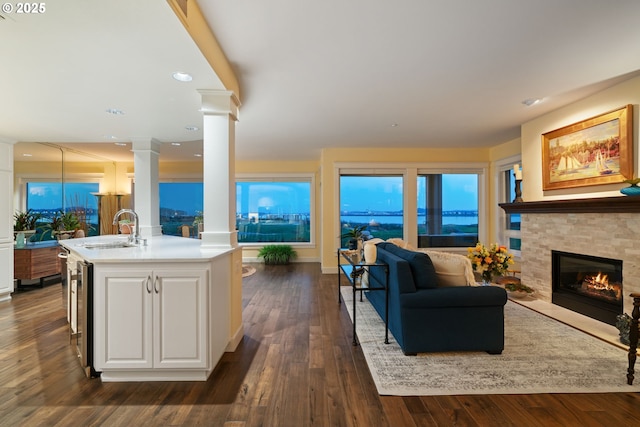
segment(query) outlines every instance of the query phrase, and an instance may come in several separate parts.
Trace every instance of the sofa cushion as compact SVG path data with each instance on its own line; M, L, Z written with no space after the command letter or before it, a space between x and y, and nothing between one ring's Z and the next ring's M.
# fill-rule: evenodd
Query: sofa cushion
M466 286L475 285L475 280L471 263L469 259L463 255L445 252L422 249L418 251L428 254L434 266L439 287Z
M435 269L431 260L428 255L424 253L407 250L386 242L384 249L401 258L406 260L409 263L413 277L415 286L418 289L429 289L437 287L437 279Z

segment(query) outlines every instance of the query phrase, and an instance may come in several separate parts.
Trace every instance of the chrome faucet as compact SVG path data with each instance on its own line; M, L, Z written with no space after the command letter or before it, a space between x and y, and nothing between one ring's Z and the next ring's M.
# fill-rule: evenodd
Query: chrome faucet
M138 216L136 212L130 209L120 209L114 216L113 221L113 225L118 224L118 218L123 214L127 213L131 214L134 218L135 224L135 234L130 231L132 231L130 228L129 239L129 243L135 244L139 244L140 240L139 225L139 221Z

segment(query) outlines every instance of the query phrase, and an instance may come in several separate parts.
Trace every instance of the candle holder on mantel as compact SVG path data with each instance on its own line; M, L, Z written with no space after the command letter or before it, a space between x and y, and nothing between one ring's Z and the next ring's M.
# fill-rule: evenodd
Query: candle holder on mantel
M522 192L521 187L522 179L516 179L515 182L515 197L512 203L522 203L523 201L522 196Z

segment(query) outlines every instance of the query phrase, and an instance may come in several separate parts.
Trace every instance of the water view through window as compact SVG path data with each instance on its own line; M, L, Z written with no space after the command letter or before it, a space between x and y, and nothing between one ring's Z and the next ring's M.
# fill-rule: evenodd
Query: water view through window
M309 179L301 182L264 180L264 181L236 182L236 225L239 243L298 242L310 242L311 236L310 214L311 210L311 183ZM182 235L182 226L188 226L190 237L197 237L197 222L202 219L203 205L203 184L199 182L188 183L160 183L160 222L162 226L163 234Z
M197 218L201 217L203 209L203 183L199 182L180 182L176 183L159 183L160 222L163 234L172 235L182 235L181 227L185 225L189 227L189 235L193 237L197 237Z
M383 239L403 237L404 214L403 205L403 176L359 176L341 175L340 180L340 213L341 233L347 233L351 228L366 226L364 233L369 237L375 237ZM341 241L342 248L347 246L348 237L343 237Z
M285 181L265 180L263 181L244 181L236 183L236 225L238 232L238 242L243 243L266 243L270 242L307 243L311 241L311 180L293 181Z
M416 200L417 208L416 214L418 227L417 231L419 247L462 247L475 245L478 238L478 174L424 174L418 176ZM403 237L403 227L407 213L403 209L403 176L345 175L340 176L340 218L342 235L355 227L365 227L365 235L369 238L374 237L383 239ZM342 247L347 246L348 237L343 236L341 242Z
M426 174L418 177L417 187L418 215L418 247L465 247L474 246L478 240L478 174Z
M32 241L45 240L50 240L54 238L45 225L51 222L51 219L62 211L67 212L73 212L79 217L82 227L87 235L98 235L98 214L97 197L92 194L99 192L99 184L82 182L63 184L59 182L27 182L26 186L27 198L27 208L32 210L42 215L42 219L38 223L37 234L31 238Z

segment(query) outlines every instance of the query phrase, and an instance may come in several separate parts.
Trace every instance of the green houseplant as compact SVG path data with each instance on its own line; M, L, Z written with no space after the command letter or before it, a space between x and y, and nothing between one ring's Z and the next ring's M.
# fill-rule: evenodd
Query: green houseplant
M81 228L81 224L79 219L75 212L71 211L67 212L60 211L50 219L52 221L45 226L51 231L52 236L58 236L58 237L75 233L75 231Z
M264 245L257 254L258 258L263 258L266 265L282 265L289 264L291 260L296 258L297 254L293 248L289 245Z
M31 208L25 211L21 211L14 213L14 231L17 232L23 231L21 232L36 231L36 224L39 219L41 219L42 215L33 211Z
M357 249L357 241L363 239L363 235L368 225L361 225L359 226L355 226L346 230L341 236L342 239L348 239L347 243L348 245L348 249L352 250Z

